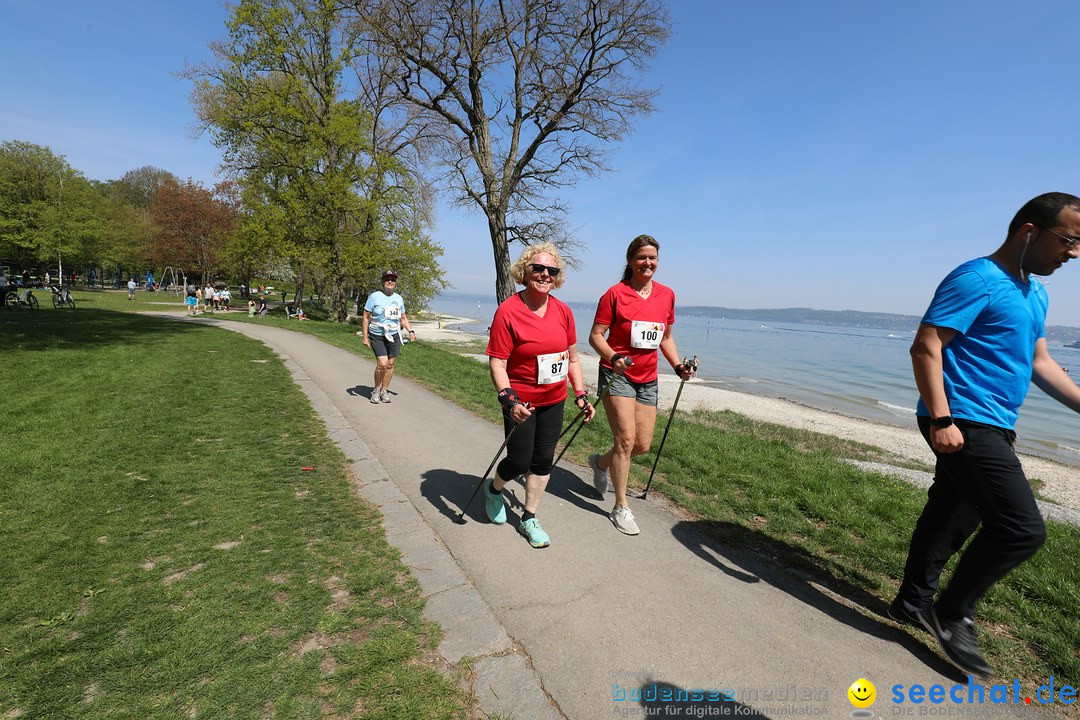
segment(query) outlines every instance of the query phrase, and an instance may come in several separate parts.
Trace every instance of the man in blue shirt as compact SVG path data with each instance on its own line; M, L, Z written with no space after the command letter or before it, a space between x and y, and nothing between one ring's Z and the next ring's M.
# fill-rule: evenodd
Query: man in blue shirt
M1046 193L1026 203L1011 221L1005 241L991 256L969 261L951 272L939 286L919 328L910 352L920 398L917 411L919 427L936 456L935 478L913 534L900 592L888 610L894 620L924 625L938 640L947 657L965 673L987 676L991 671L980 651L974 625L975 604L992 585L1039 550L1047 533L1030 487L1013 448L1015 421L1031 381L1066 406L1080 413L1080 389L1048 353L1044 329L1048 301L1044 287L1034 275L1048 276L1070 259L1080 256L1080 198L1062 193ZM934 602L943 567L982 523L982 528L960 558L950 582Z
M388 388L393 376L394 364L404 340L400 335L403 326L412 340L415 336L405 313L405 306L401 295L396 292L398 275L392 270L386 270L381 277L382 290L371 292L364 307L362 319L362 331L363 343L372 349L376 357L376 367L374 373L374 383L370 400L372 404L380 402L391 403Z

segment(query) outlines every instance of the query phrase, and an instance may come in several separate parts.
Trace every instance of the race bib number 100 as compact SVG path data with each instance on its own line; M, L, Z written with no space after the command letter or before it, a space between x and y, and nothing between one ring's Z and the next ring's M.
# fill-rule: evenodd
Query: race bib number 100
M657 349L659 346L665 331L665 323L659 323L634 320L631 324L631 347L639 349Z
M538 369L537 382L540 385L544 385L557 383L566 379L568 372L569 356L567 351L542 355L537 356Z

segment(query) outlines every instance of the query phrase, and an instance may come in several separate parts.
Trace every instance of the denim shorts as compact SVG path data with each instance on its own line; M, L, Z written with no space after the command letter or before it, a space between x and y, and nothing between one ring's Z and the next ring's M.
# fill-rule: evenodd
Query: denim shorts
M656 379L648 382L640 383L629 380L624 374L617 374L612 370L601 365L599 369L598 393L603 393L605 387L610 383L611 387L609 394L615 397L621 397L634 398L638 403L648 406L656 407L658 403L658 383Z

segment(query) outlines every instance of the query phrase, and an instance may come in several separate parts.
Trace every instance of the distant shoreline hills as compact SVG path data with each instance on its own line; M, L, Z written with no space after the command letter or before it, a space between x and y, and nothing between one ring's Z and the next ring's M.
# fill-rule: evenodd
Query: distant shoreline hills
M850 310L835 311L804 308L744 309L706 306L680 306L678 310L682 314L705 317L763 322L780 322L838 327L852 327L888 330L913 331L919 326L919 316L873 312L854 311Z
M710 306L680 306L677 311L681 314L709 318L752 321L762 323L785 323L912 332L917 329L921 318L913 315L847 310L836 311L807 308L744 309ZM1080 328L1068 326L1046 326L1047 339L1064 342L1080 342ZM437 306L439 299L444 298L449 301L494 304L494 296L451 292L434 299L432 305ZM570 305L577 308L595 309L595 304L570 301Z
M780 322L838 327L864 328L886 330L913 331L918 328L921 317L911 315L847 310L835 311L806 308L744 309L704 306L680 306L679 313L695 316L765 322ZM1065 326L1046 326L1047 339L1065 342L1080 341L1080 328Z

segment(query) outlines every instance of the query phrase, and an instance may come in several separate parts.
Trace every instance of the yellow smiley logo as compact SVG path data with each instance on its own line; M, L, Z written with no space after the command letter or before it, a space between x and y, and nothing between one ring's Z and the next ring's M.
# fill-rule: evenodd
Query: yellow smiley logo
M870 707L876 701L876 689L874 685L864 678L860 678L851 685L848 690L848 696L849 700L854 707L862 709Z

